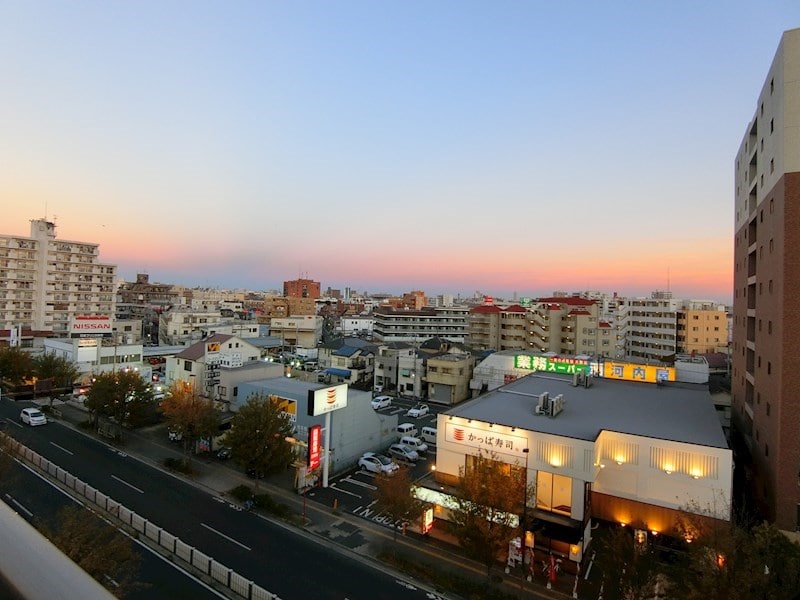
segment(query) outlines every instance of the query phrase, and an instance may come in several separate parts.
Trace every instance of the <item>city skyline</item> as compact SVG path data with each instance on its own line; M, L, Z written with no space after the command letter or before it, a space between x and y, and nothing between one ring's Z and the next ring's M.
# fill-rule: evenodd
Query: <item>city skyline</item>
M146 272L155 281L202 287L279 289L283 281L305 276L331 288L397 293L420 289L431 295L549 296L554 290L594 290L634 297L669 288L676 297L731 302L733 279L733 164L744 124L755 110L752 90L760 85L781 33L800 24L800 5L778 1L763 7L742 2L629 6L618 2L572 8L547 4L413 3L376 5L362 2L225 5L198 1L188 14L180 3L45 5L21 3L4 6L0 23L0 45L5 50L0 75L11 84L0 98L0 121L6 142L0 149L0 195L3 199L3 234L28 236L29 220L44 217L56 222L58 239L98 242L101 262L116 264L126 281Z

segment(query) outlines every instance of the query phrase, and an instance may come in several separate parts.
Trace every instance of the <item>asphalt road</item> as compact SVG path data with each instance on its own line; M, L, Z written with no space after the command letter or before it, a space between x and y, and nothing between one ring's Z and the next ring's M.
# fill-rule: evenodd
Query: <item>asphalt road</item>
M12 469L0 482L0 498L22 517L35 526L42 524L51 529L56 526L56 515L64 507L76 505L75 501L69 497L43 477L15 462ZM141 560L136 580L141 584L139 588L130 592L125 598L137 600L161 599L166 600L177 598L209 599L225 598L198 580L179 569L138 542L132 542L134 551L138 554Z
M200 490L57 422L34 428L18 426L18 413L27 403L15 404L3 399L0 403L0 419L6 419L6 431L45 457L140 515L284 599L345 599L354 600L431 598L427 593L364 560L350 556L284 526L264 519L253 513L244 512Z

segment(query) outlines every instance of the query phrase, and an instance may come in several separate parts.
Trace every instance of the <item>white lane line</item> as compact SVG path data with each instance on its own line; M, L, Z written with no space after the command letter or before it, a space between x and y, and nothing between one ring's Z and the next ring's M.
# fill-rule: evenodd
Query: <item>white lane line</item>
M142 494L146 493L141 489L127 482L120 478L119 478L112 474L111 477L117 481L129 487Z
M50 444L61 450L66 453L72 456L74 453L59 445L51 441Z
M348 482L356 485L375 490L378 487L376 486L347 477L347 478L343 479L342 482Z
M11 494L6 493L5 495L8 500L18 508L22 511L27 514L29 518L33 518L33 513L26 508L19 502L10 495Z
M7 418L5 418L6 421L12 424L17 426L17 427L21 428L23 427L21 424L14 420Z
M211 531L233 543L238 545L246 550L251 551L251 548L241 543L204 523L201 523L201 526Z
M361 498L361 495L345 490L336 486L336 484L333 484L329 487L343 493L345 493L358 498Z

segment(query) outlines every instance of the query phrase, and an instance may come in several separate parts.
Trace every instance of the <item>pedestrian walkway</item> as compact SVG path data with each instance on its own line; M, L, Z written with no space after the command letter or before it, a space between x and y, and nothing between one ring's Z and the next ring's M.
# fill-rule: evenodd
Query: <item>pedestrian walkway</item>
M301 534L312 535L321 543L326 543L343 549L359 560L367 561L391 572L390 566L380 564L377 557L388 550L399 557L431 569L447 572L480 582L485 581L486 567L469 559L461 553L454 538L442 530L435 528L425 536L412 529L395 537L391 528L337 510L333 507L315 502L312 497L305 498L294 491L292 474L289 472L261 480L257 484L259 488L290 508L297 516L306 515L305 526L297 529ZM185 456L181 446L169 441L165 425L157 425L134 431L125 431L122 441L114 442L98 437L102 441L133 457L165 472L164 461L169 458L181 458ZM211 455L207 457L192 456L192 476L167 471L173 475L231 502L228 492L239 485L255 486L256 482L237 469L233 463L218 460ZM496 586L507 594L523 598L574 598L575 577L571 575L562 576L547 590L545 577L539 569L535 571L531 582L527 581L520 565L505 573L503 564L498 562L495 573L501 580ZM59 421L87 435L95 435L79 426L89 418L86 409L76 402L55 401L52 405ZM439 592L444 597L447 592Z

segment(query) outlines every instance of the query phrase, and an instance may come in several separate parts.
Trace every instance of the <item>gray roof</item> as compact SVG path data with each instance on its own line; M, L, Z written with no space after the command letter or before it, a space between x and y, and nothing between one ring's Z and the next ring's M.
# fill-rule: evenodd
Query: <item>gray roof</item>
M446 411L446 414L566 437L594 441L602 430L720 448L729 448L710 394L706 385L667 382L659 385L590 377L591 387L573 386L571 376L533 373ZM555 417L534 415L534 408L538 402L538 395L547 391L551 399L559 394L563 394L565 405L563 411Z

